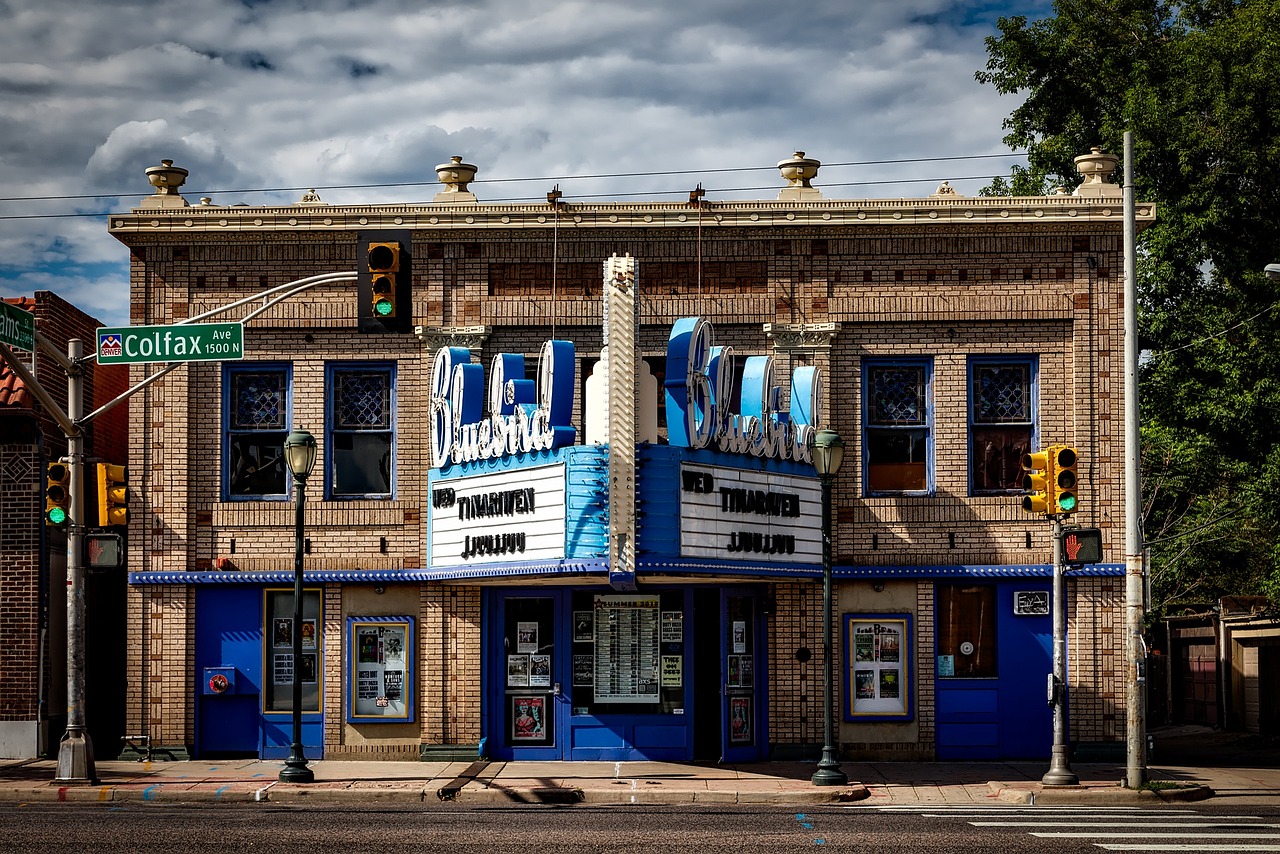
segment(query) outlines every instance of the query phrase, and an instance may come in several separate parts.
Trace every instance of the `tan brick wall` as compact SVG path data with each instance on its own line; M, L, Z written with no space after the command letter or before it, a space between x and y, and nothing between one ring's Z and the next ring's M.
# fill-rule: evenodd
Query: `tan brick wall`
M383 227L394 213L413 227L413 320L425 326L489 324L480 362L501 351L533 354L551 334L576 341L580 361L594 358L600 343L599 265L609 254L627 252L639 258L642 352L661 357L672 320L699 313L716 324L717 343L731 343L739 356L773 352L762 324L836 322L840 327L833 349L778 357L778 378L805 362L827 370L827 417L845 438L847 462L836 485L834 547L837 565L1046 564L1050 558L1048 525L1023 513L1015 496L968 496L966 359L975 353L1038 356L1040 440L1072 443L1082 451L1081 523L1103 527L1108 560L1118 561L1123 539L1120 418L1121 334L1119 217L1088 206L1074 222L1052 210L1043 221L1026 212L941 221L908 209L894 221L846 205L820 224L804 209L750 203L726 221L708 215L699 236L696 215L654 205L561 215L554 245L550 211L467 209L318 211L285 226L280 211L185 211L193 226L150 230L150 213L112 228L133 250L132 317L139 323L169 323L303 276L355 268L357 228ZM409 569L425 565L427 402L431 353L415 335L358 334L354 284L321 286L266 312L246 327L247 361L280 361L293 365L293 424L309 427L323 446L325 364L335 360L382 359L397 365L396 497L386 501L326 501L319 476L307 488L308 569ZM291 569L291 503L221 501L222 368L213 364L179 368L140 395L132 418L130 465L140 475L130 553L131 570L188 570L227 555L243 570ZM480 738L480 588L463 584L425 584L419 601L419 729L416 736L346 728L340 696L341 624L329 625L349 608L339 588L326 587L326 749L400 750L415 736L427 744L469 744ZM928 497L863 498L861 471L861 375L864 358L917 355L931 358L936 494ZM809 745L821 739L820 586L798 581L773 584L770 714L773 741ZM1073 671L1073 723L1081 739L1108 738L1116 732L1117 640L1098 644L1110 620L1104 579L1082 580L1073 618L1082 659ZM147 686L189 665L190 647L173 640L190 598L160 587L130 591L130 627L144 638ZM916 737L891 743L932 750L932 583L916 582ZM169 693L149 693L144 707L161 711L166 735L191 733L189 685L179 678ZM806 664L793 657L802 645L814 654ZM1058 207L1093 203L1047 200Z

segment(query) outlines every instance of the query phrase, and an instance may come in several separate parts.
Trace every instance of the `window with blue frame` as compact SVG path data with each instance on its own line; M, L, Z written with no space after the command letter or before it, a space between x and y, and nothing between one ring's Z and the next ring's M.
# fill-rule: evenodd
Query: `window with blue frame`
M390 498L393 492L392 469L394 454L395 397L394 392L394 366L382 364L344 364L329 365L328 384L327 490L330 498Z
M973 357L969 364L970 485L972 495L991 495L1021 492L1021 458L1032 449L1035 419L1033 385L1035 364L1032 358L1001 358Z
M867 360L864 364L864 423L863 435L865 483L867 494L904 493L927 493L930 489L930 460L932 453L930 390L931 361L927 359L907 360Z
M242 364L224 366L224 431L223 463L224 471L224 494L229 499L285 499L288 491L287 472L283 454L283 444L288 432L290 407L290 370L288 365Z

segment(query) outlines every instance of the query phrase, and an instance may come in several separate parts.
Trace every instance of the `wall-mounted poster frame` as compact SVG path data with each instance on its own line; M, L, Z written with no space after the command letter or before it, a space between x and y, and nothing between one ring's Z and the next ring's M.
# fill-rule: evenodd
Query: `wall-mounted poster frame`
M349 723L401 723L414 721L415 707L414 618L407 616L349 616L347 620L347 667L346 692Z
M914 685L912 617L908 614L844 614L843 619L845 689L844 694L844 720L849 721L910 721L914 718L913 689Z

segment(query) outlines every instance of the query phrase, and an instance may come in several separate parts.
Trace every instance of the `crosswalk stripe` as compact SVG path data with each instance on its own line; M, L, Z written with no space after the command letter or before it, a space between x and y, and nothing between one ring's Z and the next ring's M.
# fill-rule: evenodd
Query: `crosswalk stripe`
M1126 827L1130 825L1117 822L1034 822L991 821L987 822L968 822L974 827L1061 827L1074 828L1087 827L1091 828ZM1155 822L1143 824L1143 827L1182 828L1280 828L1280 824L1272 823L1231 823L1213 819L1208 819L1198 822Z
M1142 844L1110 844L1094 843L1105 850L1126 851L1150 851L1225 852L1280 851L1280 844L1259 845L1245 844L1205 844L1201 843L1184 845Z
M1161 833L1157 834L1143 833L1090 832L1033 832L1029 835L1041 838L1093 838L1104 837L1108 839L1157 839L1161 840L1174 839L1213 838L1221 839L1225 836L1222 831L1199 833ZM1237 839L1260 840L1280 839L1280 834L1248 833L1235 836L1230 838Z

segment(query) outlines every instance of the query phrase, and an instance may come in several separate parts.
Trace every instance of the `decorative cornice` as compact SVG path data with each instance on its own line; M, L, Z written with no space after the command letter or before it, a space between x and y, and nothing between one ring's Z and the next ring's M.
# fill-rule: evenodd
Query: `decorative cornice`
M840 325L833 322L826 323L764 323L763 328L767 338L773 342L775 352L783 354L801 352L809 353L830 350L840 329Z
M415 327L415 333L428 350L433 353L444 347L464 347L474 351L482 349L491 331L491 327L486 325L471 325L473 326Z

